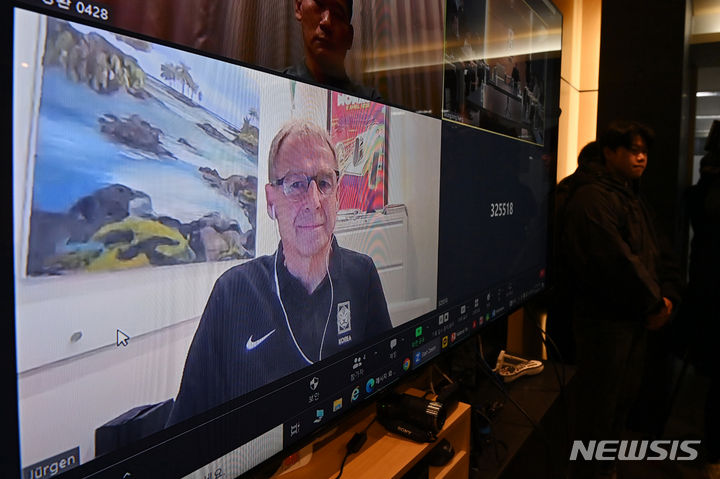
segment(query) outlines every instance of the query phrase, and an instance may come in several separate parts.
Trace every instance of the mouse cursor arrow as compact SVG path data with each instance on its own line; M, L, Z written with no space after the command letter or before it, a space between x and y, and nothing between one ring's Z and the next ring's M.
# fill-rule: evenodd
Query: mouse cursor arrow
M119 329L118 328L116 333L117 341L116 346L126 346L128 345L128 341L130 338L129 336Z

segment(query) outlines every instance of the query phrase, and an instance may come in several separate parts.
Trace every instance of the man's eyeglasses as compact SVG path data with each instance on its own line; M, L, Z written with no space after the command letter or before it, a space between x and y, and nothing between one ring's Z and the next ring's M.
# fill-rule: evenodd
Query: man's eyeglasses
M645 154L646 156L648 153L647 147L635 145L631 145L628 149L633 155Z
M319 192L325 196L331 194L337 186L340 174L338 170L321 172L314 176L309 176L298 173L289 173L283 177L272 182L273 185L282 187L284 195L289 199L294 200L299 200L305 195L311 182L315 181Z

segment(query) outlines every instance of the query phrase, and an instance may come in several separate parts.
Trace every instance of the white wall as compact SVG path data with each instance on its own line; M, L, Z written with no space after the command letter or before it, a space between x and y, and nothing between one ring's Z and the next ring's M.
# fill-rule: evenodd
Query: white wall
M186 354L198 323L198 318L130 339L126 347L113 345L49 365L18 375L19 415L21 427L21 460L23 465L28 465L78 446L82 463L94 457L94 429L133 407L162 401L175 396L178 391Z
M437 277L439 214L441 128L440 120L391 108L389 133L388 178L389 204L406 204L408 214L408 241L407 262L408 296L413 299L426 298L428 301L422 309L413 312L420 314L435 309L437 296Z

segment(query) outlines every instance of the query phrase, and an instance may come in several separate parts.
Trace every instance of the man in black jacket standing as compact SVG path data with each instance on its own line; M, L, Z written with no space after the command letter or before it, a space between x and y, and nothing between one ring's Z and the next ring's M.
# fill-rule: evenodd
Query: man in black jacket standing
M720 403L720 371L714 363L717 351L717 339L720 334L720 306L717 295L720 290L720 217L720 121L715 120L711 128L705 148L707 152L700 162L700 180L687 192L686 209L692 226L693 234L689 267L689 284L683 312L680 313L685 328L689 333L689 346L692 359L697 370L709 377L710 382L706 398L705 413L705 458L708 463L706 473L711 478L720 477L720 411L717 407Z
M573 176L571 192L566 201L560 241L560 263L571 287L572 315L578 358L576 439L589 440L621 439L629 409L637 393L642 377L647 330L658 330L667 323L678 298L674 278L666 278L658 239L647 207L639 193L639 181L647 165L649 147L654 136L649 128L634 122L614 122L601 137L599 143L602 154L601 158L581 164ZM614 463L610 462L594 464L575 464L580 469L592 467L594 471L577 471L581 477L614 477Z

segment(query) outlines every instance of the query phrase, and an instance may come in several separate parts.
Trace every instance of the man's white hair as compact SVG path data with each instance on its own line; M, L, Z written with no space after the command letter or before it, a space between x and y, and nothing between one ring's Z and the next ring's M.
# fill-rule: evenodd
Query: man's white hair
M326 143L332 154L337 169L338 162L337 155L328 132L316 124L306 119L300 120L292 120L283 125L277 133L272 141L268 157L268 179L271 184L276 180L274 168L278 153L285 139L291 136L296 137L304 137L310 139L314 139L320 143Z

